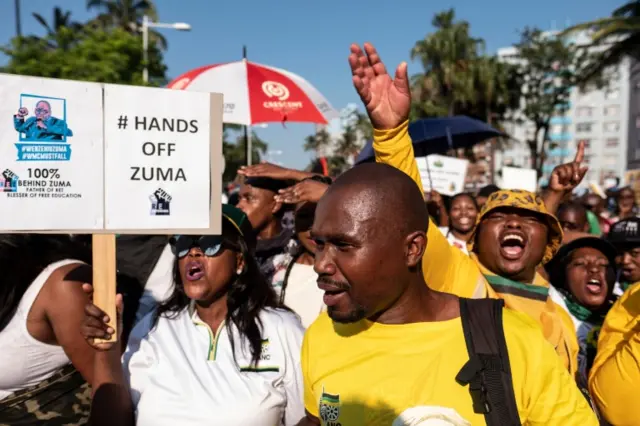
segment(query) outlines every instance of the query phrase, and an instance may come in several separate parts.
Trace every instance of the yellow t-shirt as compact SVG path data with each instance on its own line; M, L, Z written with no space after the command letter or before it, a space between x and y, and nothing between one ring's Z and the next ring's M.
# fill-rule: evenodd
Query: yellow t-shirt
M327 426L391 426L411 424L406 418L447 418L451 425L485 425L484 415L474 413L468 387L459 385L454 379L467 360L468 356L460 318L439 322L427 322L397 325L387 325L365 321L352 324L334 324L326 314L322 314L307 331L303 342L301 363L305 389L305 409L321 420L321 424ZM513 379L515 397L521 421L526 425L597 425L597 419L552 348L544 339L537 324L526 315L505 309L503 320Z
M436 225L430 220L427 236L428 243L423 257L422 268L425 280L432 289L468 298L504 298L494 291L482 274L475 260L449 244ZM390 165L406 173L423 191L421 179L408 130L408 121L395 129L382 131L374 129L374 140L373 145L377 162ZM577 370L578 341L572 321L562 309L549 299L545 310L539 318L535 318L552 345L554 345L566 368L574 375ZM510 300L505 300L506 306L515 310L526 312L526 306L512 306ZM548 282L544 282L548 288Z
M636 283L624 293L612 307L607 315L599 334L597 354L590 372L590 391L601 413L613 425L640 425L640 294L640 283Z

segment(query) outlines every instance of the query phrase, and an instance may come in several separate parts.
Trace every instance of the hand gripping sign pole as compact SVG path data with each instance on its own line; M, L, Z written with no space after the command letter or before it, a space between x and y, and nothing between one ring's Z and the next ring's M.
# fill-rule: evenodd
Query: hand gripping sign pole
M0 120L0 217L0 232L58 234L92 234L94 303L109 315L110 325L116 331L110 340L115 341L118 335L115 304L116 286L116 234L193 235L219 234L221 230L220 195L222 191L222 95L218 94L78 82L0 74L0 97L6 101L0 107L0 117L13 116L13 120Z

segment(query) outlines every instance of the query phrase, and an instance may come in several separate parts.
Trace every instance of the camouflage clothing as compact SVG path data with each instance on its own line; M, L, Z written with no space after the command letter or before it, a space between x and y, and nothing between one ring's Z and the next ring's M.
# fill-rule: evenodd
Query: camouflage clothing
M91 405L91 388L81 375L70 363L59 370L51 377L30 388L15 392L0 401L0 426L25 426L29 425L68 426L88 425Z

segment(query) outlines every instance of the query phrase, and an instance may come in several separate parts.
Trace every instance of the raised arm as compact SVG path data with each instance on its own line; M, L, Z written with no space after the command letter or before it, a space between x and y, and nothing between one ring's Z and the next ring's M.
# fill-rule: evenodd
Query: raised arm
M352 44L349 58L354 86L365 106L374 129L374 139L373 146L377 162L388 164L402 171L412 178L422 192L424 192L411 141L408 131L408 121L411 99L406 63L402 63L396 68L394 80L388 73L373 44L365 43L363 51L357 44ZM475 263L461 251L451 246L431 219L429 224L427 249L423 258L423 272L425 280L432 289L451 293L461 296L470 297L476 288L478 273Z
M547 209L550 213L555 215L564 198L569 194L580 184L589 168L582 165L584 160L585 142L581 141L578 147L575 158L572 162L560 165L555 168L552 173L549 182L549 190L543 201Z
M118 424L124 426L135 426L134 410L129 389L124 377L120 356L122 343L120 337L116 343L99 343L95 339L106 339L115 331L107 325L109 319L106 314L90 302L85 308L85 318L81 328L82 335L91 346L97 350L94 360L92 389L93 395L90 423L97 426ZM123 304L122 295L117 295L116 299L118 320L118 331L122 331L122 318ZM91 285L85 284L82 289L90 295L93 289Z
M291 180L298 181L315 176L317 174L283 167L267 162L248 166L243 166L238 170L238 174L247 177L263 177L281 180Z

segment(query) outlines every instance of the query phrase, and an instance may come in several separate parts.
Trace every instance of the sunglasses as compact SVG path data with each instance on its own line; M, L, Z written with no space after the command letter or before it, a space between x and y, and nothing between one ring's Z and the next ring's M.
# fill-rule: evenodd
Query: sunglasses
M171 246L173 254L180 259L186 257L192 248L199 248L206 257L213 257L220 253L224 245L223 238L220 236L186 236L182 235L171 238Z

